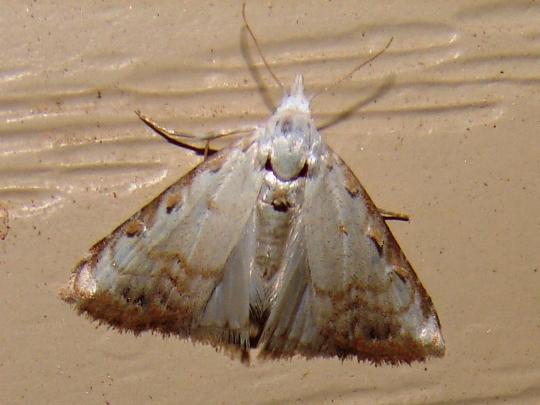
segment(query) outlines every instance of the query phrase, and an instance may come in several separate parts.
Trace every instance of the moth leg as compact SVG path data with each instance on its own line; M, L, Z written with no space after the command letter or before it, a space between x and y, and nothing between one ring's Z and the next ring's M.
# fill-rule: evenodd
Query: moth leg
M201 155L204 155L205 159L210 155L218 151L218 149L214 149L210 147L210 142L213 140L232 135L244 133L250 133L254 131L255 127L245 127L233 130L212 131L202 136L169 129L161 126L154 121L137 110L135 112L142 121L157 133L163 137L169 142L181 147L191 150ZM199 146L189 142L199 143L204 141L204 146Z
M377 208L378 211L385 221L388 220L411 221L408 215L406 214L390 211L381 208Z

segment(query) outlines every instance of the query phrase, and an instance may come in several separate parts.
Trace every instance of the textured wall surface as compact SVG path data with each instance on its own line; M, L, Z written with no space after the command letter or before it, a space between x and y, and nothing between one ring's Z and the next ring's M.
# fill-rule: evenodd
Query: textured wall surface
M191 152L172 146L146 128L132 112L139 109L167 126L199 133L215 129L230 129L263 121L271 112L249 68L254 66L276 103L281 95L250 42L242 41L241 1L82 2L72 7L53 1L27 2L3 1L0 5L2 56L0 63L0 383L1 403L110 404L151 403L363 403L532 403L540 394L540 215L540 4L532 1L304 1L247 2L247 15L268 60L279 78L289 84L296 73L304 73L308 92L317 92L394 39L388 51L338 87L318 97L312 106L317 122L323 124L352 105L361 104L349 117L324 131L327 142L347 161L379 206L411 215L412 222L389 224L437 307L447 345L447 357L405 367L381 367L335 360L257 362L248 368L207 347L147 333L137 337L101 327L78 315L56 294L86 250L201 160Z

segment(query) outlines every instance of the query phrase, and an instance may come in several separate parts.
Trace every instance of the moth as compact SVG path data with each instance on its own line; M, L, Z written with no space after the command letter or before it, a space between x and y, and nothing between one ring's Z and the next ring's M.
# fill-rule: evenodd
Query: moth
M264 123L229 146L210 156L90 249L89 254L77 265L61 295L64 300L75 305L78 311L123 331L153 331L208 344L248 362L250 349L257 348L259 358L280 359L295 356L353 358L379 364L409 363L444 354L445 346L438 317L431 300L387 226L383 216L349 167L323 140L311 116L309 98L305 95L302 76L298 75L273 115Z

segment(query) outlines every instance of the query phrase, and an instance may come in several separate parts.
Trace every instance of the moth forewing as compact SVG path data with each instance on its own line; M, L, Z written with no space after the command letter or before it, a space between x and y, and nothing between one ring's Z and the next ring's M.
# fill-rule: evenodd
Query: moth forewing
M92 248L88 256L76 267L69 283L61 293L65 301L74 302L80 311L123 330L131 330L137 333L146 330L154 330L166 334L175 334L221 345L241 334L241 328L249 328L235 319L217 319L214 325L205 324L204 313L212 296L226 289L215 288L227 279L224 270L233 249L242 236L243 227L235 225L246 223L262 179L261 162L256 159L258 145L248 139L242 139L233 146L210 157L170 187ZM129 233L134 224L142 224L140 233ZM225 300L224 305L235 305L229 300ZM227 335L227 339L217 336L222 332Z

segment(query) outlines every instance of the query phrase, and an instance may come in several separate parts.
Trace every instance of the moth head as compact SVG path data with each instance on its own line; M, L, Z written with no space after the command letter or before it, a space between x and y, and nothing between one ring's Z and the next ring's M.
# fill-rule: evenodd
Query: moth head
M286 94L281 103L277 109L276 113L282 112L286 110L299 111L299 112L308 113L310 112L309 103L309 99L305 96L304 91L303 76L299 74L296 76L290 91Z
M284 98L266 128L266 133L271 144L270 155L270 165L274 174L279 178L287 181L303 175L307 169L307 161L315 139L318 135L309 110L309 100L304 93L303 79L301 75L297 75L289 93Z

